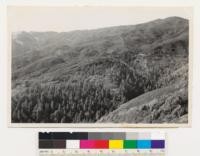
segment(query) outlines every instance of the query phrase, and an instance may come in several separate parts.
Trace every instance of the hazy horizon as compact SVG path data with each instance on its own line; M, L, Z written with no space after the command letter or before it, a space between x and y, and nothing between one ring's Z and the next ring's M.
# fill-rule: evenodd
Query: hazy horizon
M34 32L37 33L49 32L56 33L65 33L79 31L85 31L96 30L110 28L125 26L125 27L128 26L134 26L147 23L152 21L161 20L168 18L174 17L181 18L183 17L173 16L168 16L170 17L156 19L149 21L148 21L141 23L129 25L117 25L104 27L100 27L88 29L78 29L66 31L56 31L52 30L38 31L31 30L27 31L26 30L14 31L11 33L17 33L15 34L23 32L34 33ZM184 19L188 20L189 19L184 18Z
M164 19L170 17L176 16L182 18L189 19L192 15L190 8L186 7L97 7L95 6L87 7L41 7L23 6L25 7L8 7L8 27L10 31L14 33L23 31L28 32L66 32L87 30L91 30L104 28L109 27L124 26L135 25L144 23L159 19Z

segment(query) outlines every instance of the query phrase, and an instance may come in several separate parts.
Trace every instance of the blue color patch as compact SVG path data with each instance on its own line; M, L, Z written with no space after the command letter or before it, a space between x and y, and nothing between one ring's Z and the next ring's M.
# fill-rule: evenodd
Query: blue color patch
M137 140L137 149L151 149L151 140Z

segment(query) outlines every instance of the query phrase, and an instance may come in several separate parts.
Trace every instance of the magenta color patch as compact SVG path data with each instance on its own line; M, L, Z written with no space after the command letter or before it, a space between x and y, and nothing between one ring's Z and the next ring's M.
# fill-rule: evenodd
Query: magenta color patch
M80 148L83 149L88 149L95 148L95 141L93 140L80 140Z

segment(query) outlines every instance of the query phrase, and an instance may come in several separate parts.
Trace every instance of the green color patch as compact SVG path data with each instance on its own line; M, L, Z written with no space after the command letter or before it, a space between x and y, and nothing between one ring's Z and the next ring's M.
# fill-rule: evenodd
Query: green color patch
M124 149L136 149L137 147L137 141L135 140L124 140Z

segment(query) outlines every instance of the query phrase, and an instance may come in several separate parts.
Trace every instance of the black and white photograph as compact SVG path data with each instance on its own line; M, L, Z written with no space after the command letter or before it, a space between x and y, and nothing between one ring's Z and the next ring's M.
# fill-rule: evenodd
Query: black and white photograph
M33 6L10 6L7 13L10 56L10 66L11 70L10 75L11 82L10 87L10 93L9 116L11 124L59 124L64 126L77 125L82 124L90 127L90 125L99 127L115 125L135 126L140 125L184 125L189 123L190 110L189 91L190 74L189 69L191 49L190 36L191 38L191 30L192 14L191 8L183 7L113 7L87 6L55 7Z

